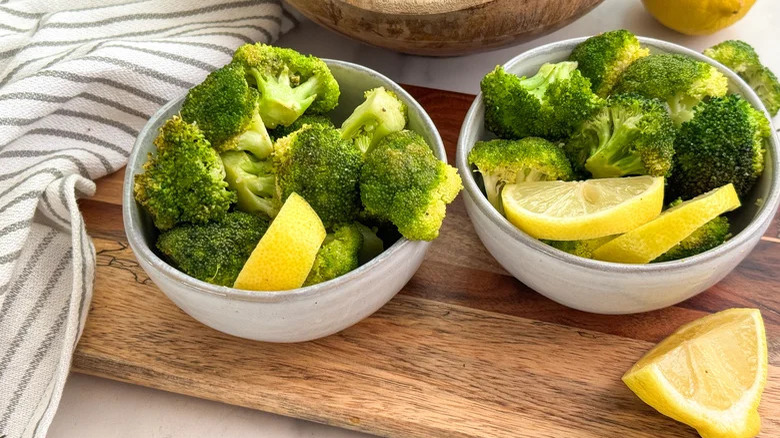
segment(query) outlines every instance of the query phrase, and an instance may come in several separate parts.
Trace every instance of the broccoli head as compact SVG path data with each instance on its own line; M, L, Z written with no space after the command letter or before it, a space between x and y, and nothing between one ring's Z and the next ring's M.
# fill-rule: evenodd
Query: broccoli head
M317 213L325 226L329 228L335 224L353 221L360 208L358 184L362 162L362 155L359 149L352 144L342 139L337 129L323 124L305 125L299 130L279 139L275 142L274 163L277 187L277 195L282 204L293 191L303 197Z
M330 127L335 127L329 117L325 115L304 114L293 122L293 123L287 126L280 125L269 131L270 136L274 140L288 135L293 132L299 130L304 125L323 124Z
M314 56L301 54L291 49L276 47L260 43L243 45L236 50L232 63L242 65L246 70L247 78L252 85L256 86L259 92L259 112L267 128L274 128L278 125L290 125L304 113L323 114L333 109L338 103L340 93L338 84L324 61Z
M150 155L143 167L145 172L134 176L134 197L151 215L157 228L161 230L169 229L180 222L204 223L208 221L222 218L236 199L236 195L228 189L227 184L224 180L225 170L218 154L211 146L197 126L185 122L176 115L163 125L155 142L157 149L157 155Z
M526 181L570 180L575 177L568 159L562 150L556 145L546 140L536 137L528 137L520 140L506 140L498 139L477 142L469 154L468 158L469 164L476 166L482 178L488 200L501 212L503 211L501 203L501 191L505 185Z
M540 240L544 243L562 251L584 258L593 258L593 251L616 237L615 235L591 239L572 241L564 241Z
M181 109L181 118L190 123L196 123L213 147L219 152L231 150L245 150L262 159L270 155L272 148L272 143L258 111L258 92L248 85L243 68L238 65L227 65L209 74L205 80L188 92Z
M694 118L683 124L676 138L674 164L669 181L668 190L673 196L688 199L732 182L741 198L747 194L763 171L765 150L765 141L771 134L769 123L763 113L755 109L744 99L737 95L729 95L723 98L714 98L696 105Z
M182 224L161 234L157 241L157 248L172 261L174 265L187 274L200 280L218 285L232 286L246 261L269 226L268 220L256 215L236 211L228 213L220 220L201 224Z
M590 83L576 68L577 62L562 62L555 64L544 64L536 75L529 78L507 73L500 65L483 78L480 85L485 106L485 122L487 128L501 138L517 139L532 136L555 140L567 137L584 120L603 104L602 100L592 92Z
M723 243L731 237L729 221L725 216L720 216L703 225L697 229L690 235L666 252L652 261L651 263L677 260L695 255L716 247Z
M780 82L773 72L761 64L759 57L752 46L742 41L736 40L727 40L704 51L705 55L723 64L735 72L753 88L772 116L777 115L780 110Z
M677 126L693 117L693 108L706 97L722 97L728 92L728 80L717 68L709 64L695 60L687 56L676 54L654 54L639 59L627 67L613 90L614 94L627 93L636 93L649 98L656 98L665 101L669 106L672 119Z
M663 103L656 99L647 99L637 95L612 95L607 101L607 105L582 124L564 147L576 171L581 174L584 169L596 178L619 177L629 175L642 175L665 176L670 170L674 153L674 142L676 130Z
M237 208L242 211L252 213L260 212L271 218L275 217L281 205L275 197L276 191L275 176L271 159L259 160L251 154L241 151L227 151L220 155L225 168L226 180L230 189L237 194Z
M576 62L583 76L590 80L593 91L598 95L602 97L609 95L611 90L625 69L636 60L649 55L649 50L641 47L639 42L634 34L626 30L614 30L591 37L579 44L571 53L569 60Z
M359 256L363 243L363 236L356 223L335 226L332 233L327 234L320 249L317 254L310 272L304 283L305 286L321 283L343 275L359 267Z
M387 135L366 153L360 181L360 196L367 213L380 220L388 221L395 225L403 236L411 240L434 240L437 236L446 212L446 205L453 201L462 187L461 180L456 169L436 159L427 143L420 135L407 130Z
M407 120L407 107L393 92L386 90L382 87L378 87L364 92L365 99L363 103L356 107L352 113L344 122L341 127L342 138L354 142L363 153L389 133L400 131L405 127Z

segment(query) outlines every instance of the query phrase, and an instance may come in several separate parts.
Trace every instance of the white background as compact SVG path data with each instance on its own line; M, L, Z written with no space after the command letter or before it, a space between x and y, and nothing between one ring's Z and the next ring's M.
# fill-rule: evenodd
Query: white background
M747 16L732 27L707 37L690 37L678 34L661 26L645 12L639 0L607 0L589 14L561 30L531 42L486 53L454 58L427 58L399 54L357 43L323 29L310 22L304 22L298 28L281 38L277 44L320 56L356 62L378 70L398 82L476 94L481 77L495 66L528 49L542 44L572 37L585 36L611 29L626 28L639 35L663 39L700 50L726 39L742 39L754 46L765 64L780 74L780 3L776 0L759 0ZM60 408L48 435L53 438L96 438L119 437L167 438L215 437L300 438L355 438L367 435L251 410L82 375L73 374L67 384Z

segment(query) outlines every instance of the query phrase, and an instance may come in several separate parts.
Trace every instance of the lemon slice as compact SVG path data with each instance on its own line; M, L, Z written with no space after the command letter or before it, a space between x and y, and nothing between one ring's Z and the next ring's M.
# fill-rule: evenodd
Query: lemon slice
M599 260L624 263L648 263L663 254L686 238L698 228L725 212L730 211L741 206L738 196L732 184L728 184L684 202L663 212L655 219L607 243L593 251L593 257Z
M760 431L760 420L757 410L767 377L768 359L767 346L764 325L758 309L729 309L697 320L682 327L647 353L622 377L625 384L645 402L663 414L693 427L705 438L729 438L754 437Z
M664 193L664 181L662 177L639 176L624 178L608 178L566 182L556 181L525 182L506 186L502 193L502 200L507 219L519 228L535 238L555 240L575 240L592 239L627 232L653 219L661 212Z
M273 291L294 289L302 286L312 267L317 253L326 236L326 231L318 215L302 197L294 193L289 196L270 226L257 245L240 272L234 284L235 288L250 290Z

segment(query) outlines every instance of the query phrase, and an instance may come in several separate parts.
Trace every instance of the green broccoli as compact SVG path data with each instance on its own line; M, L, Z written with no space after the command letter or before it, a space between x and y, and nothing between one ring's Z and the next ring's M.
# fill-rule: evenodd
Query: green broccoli
M483 78L480 85L485 106L485 122L487 128L501 138L517 139L532 136L555 140L567 137L584 120L603 104L603 100L592 92L590 83L576 68L576 62L563 62L555 64L544 64L535 75L529 78L517 76L506 72L499 66Z
M317 254L312 268L304 283L305 286L321 283L343 275L359 267L359 256L363 243L363 236L356 223L347 224L335 226L332 233L328 233L320 249Z
M225 168L226 180L230 189L236 192L238 201L237 208L242 211L252 213L261 212L271 218L275 217L282 205L276 197L276 180L271 159L259 160L251 154L241 151L227 151L220 155Z
M366 154L360 180L360 196L367 213L379 219L393 223L404 237L411 240L433 240L438 236L440 227L445 216L447 204L453 201L462 187L460 178L456 169L437 159L424 139L415 132L404 130L386 136Z
M377 236L377 228L371 228L359 222L354 222L362 236L362 245L358 254L359 264L362 265L370 261L384 251L384 241Z
M723 98L714 98L696 105L694 118L683 124L675 142L674 166L669 179L668 190L673 196L689 199L732 182L741 198L747 194L763 171L765 150L765 141L771 134L769 123L763 113L755 109L744 99L737 95L729 95Z
M569 60L577 63L578 68L582 73L582 75L590 80L592 89L598 96L603 97L607 96L625 69L636 60L649 55L649 50L641 47L639 42L635 35L626 30L614 30L591 37L579 44L571 53Z
M280 125L268 132L273 140L284 137L300 129L303 125L307 124L311 125L316 124L323 124L331 127L335 127L329 117L325 115L304 114L293 122L293 123L287 126Z
M366 91L364 95L365 99L344 122L341 127L341 134L343 139L352 141L364 153L382 138L390 133L402 130L407 122L407 107L393 92L385 90L382 86Z
M728 219L723 216L719 216L700 227L678 244L663 254L652 261L651 263L677 260L695 255L716 247L728 240L731 236L729 231L730 227Z
M227 65L209 74L205 80L188 92L181 109L181 118L190 123L196 123L214 148L219 152L231 150L245 150L262 159L270 155L272 148L272 143L258 111L258 92L248 85L243 68L238 65Z
M135 175L134 180L134 190L135 198L151 215L157 228L161 230L169 229L180 222L202 223L223 218L232 203L236 202L236 195L228 189L227 184L224 180L225 170L218 154L211 146L197 126L185 122L175 115L161 127L159 135L154 142L157 148L157 156L149 154L148 161L143 165L144 173Z
M663 103L656 99L647 99L637 95L612 95L605 106L582 124L565 146L565 150L577 172L583 175L583 169L596 178L619 177L629 175L642 175L665 176L670 170L674 153L674 142L676 130Z
M753 88L772 116L777 115L780 110L780 82L773 72L763 65L761 63L758 55L750 45L742 41L736 40L727 40L704 51L705 55L723 64L735 72Z
M475 165L482 177L487 198L496 209L503 213L501 199L501 191L505 185L525 181L572 180L574 176L570 163L563 151L556 145L546 140L536 137L528 137L520 140L506 140L498 139L477 142L469 154L468 159L470 165Z
M232 286L246 261L269 226L268 220L256 215L236 211L228 213L220 220L203 224L183 224L161 234L157 241L157 248L185 273L200 280L218 285Z
M305 199L317 213L325 226L329 228L335 224L353 221L360 208L360 198L358 190L358 183L362 161L362 154L359 149L349 142L342 140L337 129L323 124L307 125L285 137L277 139L273 156L277 188L277 198L283 203L291 193L296 192Z
M593 258L593 251L618 236L606 236L599 238L573 241L564 241L542 240L542 242L559 250L584 258Z
M690 119L693 115L693 108L706 97L723 97L728 91L728 80L717 68L709 64L695 60L685 55L673 54L655 54L639 59L626 68L613 90L614 94L627 93L636 93L649 98L656 98L665 101L669 106L672 119L677 126Z
M259 89L259 113L269 130L279 125L289 126L304 113L319 114L327 113L337 105L340 93L338 84L324 61L311 55L303 55L291 49L275 47L260 43L243 45L236 50L233 59L233 63L242 65L246 69L248 81Z

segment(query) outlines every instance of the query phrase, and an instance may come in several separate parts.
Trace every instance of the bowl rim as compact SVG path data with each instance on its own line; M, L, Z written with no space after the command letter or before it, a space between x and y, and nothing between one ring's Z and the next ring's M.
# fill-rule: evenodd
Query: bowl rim
M153 251L141 235L140 228L131 210L141 208L135 201L132 190L134 174L139 170L133 165L140 153L143 134L172 107L181 103L188 92L184 92L161 107L150 117L136 139L130 154L125 172L123 187L122 208L125 233L131 248L138 259L148 263L164 275L184 285L186 290L242 301L275 303L315 297L337 288L362 276L388 260L418 248L425 248L431 243L426 241L412 241L402 237L372 260L342 276L319 284L283 291L262 291L246 290L210 284L190 276L170 265ZM335 66L376 77L388 88L402 98L407 105L408 111L417 113L424 127L433 134L433 151L439 160L447 162L447 154L439 132L429 115L417 101L401 86L386 76L370 68L350 62L325 58L321 58L330 67Z
M780 141L772 124L772 118L752 88L735 73L723 65L691 49L669 42L652 38L637 36L641 43L668 53L684 54L712 65L719 69L731 82L739 85L740 93L756 108L763 111L769 121L771 133L767 150L772 169L769 193L760 209L743 230L721 245L699 254L678 260L646 264L631 264L601 261L576 256L549 246L525 233L513 225L492 206L477 185L467 159L467 152L474 146L465 144L468 135L474 128L476 115L484 110L481 91L475 98L466 115L460 131L456 151L456 165L462 177L465 191L481 214L485 216L496 227L515 240L552 258L581 268L613 273L660 273L683 270L700 263L704 263L725 255L740 246L753 240L757 243L763 235L762 228L766 228L774 217L780 203ZM554 50L572 48L590 37L578 37L546 44L532 49L515 56L505 63L503 67L510 68L535 56Z

